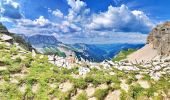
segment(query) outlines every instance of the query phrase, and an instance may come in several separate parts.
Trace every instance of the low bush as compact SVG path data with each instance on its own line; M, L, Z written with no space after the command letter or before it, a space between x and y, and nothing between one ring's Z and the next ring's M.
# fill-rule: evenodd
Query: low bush
M3 49L7 46L5 44L0 44L0 49Z
M75 88L85 89L87 86L87 82L84 82L86 81L82 78L78 78L80 79L74 79L73 81Z
M91 83L96 86L100 84L106 83L107 84L116 83L120 83L120 82L117 76L112 76L108 74L107 73L102 71L98 71L94 72L93 71L89 73L88 73L86 77L85 76L85 81L89 83Z
M13 45L10 49L10 53L14 55L16 55L18 52L18 48L17 50L16 46Z
M132 99L126 91L122 90L121 89L120 100L132 100Z
M77 100L88 100L87 95L84 91L83 93L79 94L76 99Z
M138 97L139 96L141 95L144 90L144 88L143 88L138 84L134 85L136 86L131 86L129 92L132 98L136 100Z
M22 69L22 65L17 63L14 63L8 66L8 68L9 72L16 73L16 72L20 72Z
M97 99L98 100L104 100L104 99L107 95L109 91L108 89L97 89L94 94L94 95Z

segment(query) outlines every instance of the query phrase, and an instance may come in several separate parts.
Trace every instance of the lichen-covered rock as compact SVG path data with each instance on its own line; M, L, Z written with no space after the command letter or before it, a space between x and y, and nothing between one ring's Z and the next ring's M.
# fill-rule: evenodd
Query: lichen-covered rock
M150 33L147 39L147 43L152 44L154 50L155 49L156 49L160 55L170 55L170 22L166 22L163 24L161 24L154 28Z

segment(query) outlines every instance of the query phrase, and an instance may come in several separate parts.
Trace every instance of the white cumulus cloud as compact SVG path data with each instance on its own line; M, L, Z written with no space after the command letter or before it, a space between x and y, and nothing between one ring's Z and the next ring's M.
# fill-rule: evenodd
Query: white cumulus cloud
M12 0L3 0L3 3L6 4L10 4L15 8L17 9L20 5L18 5L20 4Z
M43 26L49 23L49 20L44 18L44 16L40 16L40 17L32 22L36 25L38 25Z
M68 43L74 42L97 43L138 43L136 42L144 43L147 35L142 33L146 33L149 32L154 25L150 19L143 11L137 10L130 10L126 5L122 5L119 7L108 6L108 10L102 12L92 13L91 12L86 3L80 0L67 0L67 3L69 7L68 12L69 13L65 15L58 9L52 11L50 8L48 9L49 13L55 15L52 17L56 17L55 16L61 21L55 21L48 19L43 16L41 16L33 20L25 18L21 18L14 21L17 22L16 27L12 29L9 30L16 33L31 34L51 34L55 35L58 39ZM13 8L17 7L16 5L11 7L13 7ZM120 1L121 3L121 0L117 0L115 1ZM5 20L5 16L4 19L2 20Z
M127 6L123 5L119 6L121 7L116 7L110 6L108 7L108 11L104 12L102 12L99 14L95 14L93 15L91 23L87 26L89 29L98 30L108 30L119 31L140 32L146 32L152 28L153 26L153 25L149 18L141 11L133 11L129 10Z
M63 18L64 15L63 14L60 10L56 9L55 11L52 11L52 14L56 16L56 17Z
M15 19L19 19L23 17L23 16L20 10L20 4L12 0L2 0L0 3L0 13L1 17L6 17L9 19L7 20Z

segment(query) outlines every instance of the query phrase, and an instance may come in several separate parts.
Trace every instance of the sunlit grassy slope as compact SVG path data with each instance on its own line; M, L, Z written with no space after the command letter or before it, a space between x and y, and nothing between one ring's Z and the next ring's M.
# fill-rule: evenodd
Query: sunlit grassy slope
M112 60L113 61L119 61L125 59L126 59L127 56L132 53L136 51L136 49L130 49L126 50L123 50L118 53Z
M153 98L153 100L160 100L164 99L166 94L166 98L170 97L169 91L170 87L169 81L170 79L169 75L164 75L159 81L155 81L148 76L148 74L141 74L143 77L140 79L136 79L138 78L134 77L144 70L142 67L140 71L133 71L127 72L121 71L112 67L112 69L103 69L101 65L101 70L95 69L91 69L91 72L84 76L78 76L78 66L76 66L70 70L62 68L59 68L48 62L48 57L40 54L34 55L30 52L15 44L11 45L1 40L0 41L0 100L71 100L69 99L78 100L86 100L89 98L94 98L98 100L102 100L107 99L110 94L115 92L119 95L112 95L113 98L119 98L122 100L129 100L133 99L140 100L146 99ZM138 82L139 80L147 81L149 85L149 88L143 88ZM129 49L129 52L123 51L125 55L119 58L125 58L128 53L134 51ZM128 90L124 89L123 86L128 86ZM109 75L110 72L116 73L113 75ZM94 89L94 94L93 92Z

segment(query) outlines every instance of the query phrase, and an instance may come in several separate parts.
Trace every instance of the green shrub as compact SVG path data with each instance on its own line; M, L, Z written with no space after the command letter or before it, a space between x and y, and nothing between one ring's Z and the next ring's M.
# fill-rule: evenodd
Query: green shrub
M125 73L121 71L117 71L116 75L118 76L116 77L126 77L127 78L126 74Z
M71 69L72 73L77 74L79 74L79 70L78 72L79 67L75 67Z
M32 85L37 82L37 81L38 80L33 77L29 76L28 78L27 76L26 82L28 85Z
M126 91L122 90L121 89L120 100L132 100L132 99Z
M22 65L17 63L14 63L8 66L8 68L9 72L16 73L16 72L20 72L22 69Z
M21 63L25 65L25 67L29 68L31 66L31 62L34 60L31 58L26 57L24 60L23 59Z
M5 44L0 44L0 49L3 49L7 46Z
M83 93L79 94L76 99L77 100L88 100L87 95L84 91Z
M115 84L110 87L112 91L113 90L117 90L121 88L120 85L120 83L113 83Z
M162 77L162 79L161 77L159 81L157 81L157 82L154 86L155 88L161 90L162 88L162 90L166 89L170 89L170 86L169 81L170 79L165 79L167 78L166 77Z
M0 85L0 99L3 100L21 100L22 96L21 92L18 90L18 86L13 84L7 83L2 84L4 85Z
M18 48L17 50L16 46L13 45L10 49L10 53L14 55L16 55L18 52Z
M134 77L131 77L127 79L126 82L126 83L130 85L131 84L136 81L138 80Z
M22 61L20 57L17 57L15 60L15 62L20 63Z
M149 80L147 81L151 80L151 76L150 78L149 74L144 74L142 79L145 80Z
M85 89L87 86L87 84L83 78L78 78L80 79L74 79L73 81L74 85L76 88Z
M120 80L119 82L118 77L114 76L112 76L106 73L106 72L101 71L97 71L93 72L93 71L89 73L88 73L86 77L85 76L85 81L89 83L91 83L96 86L100 84L107 83L105 84L109 84L113 82L116 83L120 83Z
M122 83L121 82L119 79L119 77L115 76L110 76L110 74L108 78L112 79L111 80L111 82L118 84Z
M35 95L33 93L31 89L31 86L30 86L26 89L26 93L24 95L25 100L33 100Z
M130 93L132 98L137 99L137 97L141 95L144 90L144 88L143 88L138 84L134 85L136 86L131 86L130 89Z
M152 86L148 89L146 89L146 96L149 97L150 97L154 96L154 92L156 92L156 89Z
M3 75L3 79L6 81L9 81L10 80L10 76L8 75Z
M63 73L61 74L71 74L72 72L72 70L65 68L61 68L61 70L59 70Z
M13 60L12 62L10 55L6 54L8 55L4 55L3 61L5 65L9 65L13 64Z
M66 92L62 92L59 90L58 89L55 93L55 96L60 100L71 100L71 96L76 94L77 90L76 92L76 88L72 88L70 91Z
M107 90L109 89L97 89L94 94L94 95L97 99L98 100L104 100L104 99L107 95L109 91Z

